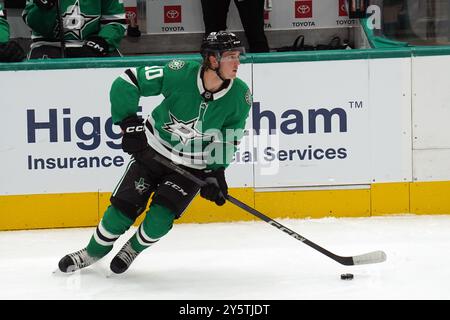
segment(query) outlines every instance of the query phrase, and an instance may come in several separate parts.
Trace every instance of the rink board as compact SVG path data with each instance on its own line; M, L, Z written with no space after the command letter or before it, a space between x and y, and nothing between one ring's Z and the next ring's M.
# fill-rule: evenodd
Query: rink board
M295 30L351 27L357 25L357 20L349 19L343 0L322 0L318 1L272 1L272 10L265 12L264 22L265 26L265 30ZM173 4L169 4L164 0L146 1L146 16L152 19L147 18L146 34L152 34L185 33L204 33L204 27L201 3L199 1L183 0L179 0ZM231 1L227 18L227 29L231 31L243 31L243 29L235 3Z
M246 188L230 189L230 194L272 218L311 218L334 217L363 217L402 213L423 214L449 214L449 204L450 182L427 182L423 183L396 183L374 184L368 189L290 191L278 192L254 192L254 189ZM109 203L110 193L77 193L71 194L28 195L0 196L1 230L10 230L71 227L87 227L97 225ZM252 215L229 203L220 208L198 196L177 223L202 223L259 220ZM144 216L141 216L135 223L140 224Z
M368 56L355 49L353 57L349 52L319 55L256 55L241 66L240 76L253 90L254 102L247 124L249 133L242 141L235 161L227 171L230 194L272 217L307 217L344 216L355 217L396 213L439 214L450 213L450 202L445 195L450 192L450 128L444 124L449 112L447 89L450 81L445 78L450 60L447 55L416 56L413 52L389 53L375 51ZM89 226L97 224L109 202L109 196L125 168L129 158L120 150L120 137L118 127L112 125L109 112L109 89L113 80L129 66L161 64L162 57L107 63L96 67L92 61L81 66L75 62L69 70L60 63L46 62L27 67L20 71L0 71L1 104L5 114L4 131L11 134L2 135L0 147L2 162L0 173L0 230ZM195 200L178 222L209 222L247 220L255 218L232 204L218 207L200 198ZM162 98L151 97L141 99L142 114L147 115ZM22 94L22 88L27 88L27 95ZM47 88L55 89L50 94Z

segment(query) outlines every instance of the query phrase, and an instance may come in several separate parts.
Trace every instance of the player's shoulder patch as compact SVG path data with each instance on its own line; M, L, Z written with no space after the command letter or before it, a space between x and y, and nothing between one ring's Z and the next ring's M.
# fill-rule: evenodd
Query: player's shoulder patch
M179 70L181 69L186 65L185 61L180 60L176 59L174 60L173 60L168 63L168 67L173 70Z
M251 91L248 86L243 80L239 78L235 78L234 81L233 86L236 86L237 91L239 96L244 98L245 102L250 106L252 106L253 100L252 92Z

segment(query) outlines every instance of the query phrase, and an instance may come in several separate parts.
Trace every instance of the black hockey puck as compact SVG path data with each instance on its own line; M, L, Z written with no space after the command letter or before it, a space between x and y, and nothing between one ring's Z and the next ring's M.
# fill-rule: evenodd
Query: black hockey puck
M341 274L341 280L352 280L354 277L354 275L350 273L345 273L347 274Z

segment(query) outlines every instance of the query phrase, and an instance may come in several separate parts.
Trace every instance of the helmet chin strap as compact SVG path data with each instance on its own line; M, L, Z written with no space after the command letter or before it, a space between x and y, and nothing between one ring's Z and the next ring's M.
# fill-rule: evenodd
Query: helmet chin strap
M221 74L220 71L220 66L221 54L219 53L215 55L215 56L217 60L219 65L216 69L212 68L211 64L209 62L209 69L213 70L221 80L225 82L228 79L224 79Z
M227 80L225 79L221 76L220 69L220 65L217 69L213 69L221 80L225 82Z

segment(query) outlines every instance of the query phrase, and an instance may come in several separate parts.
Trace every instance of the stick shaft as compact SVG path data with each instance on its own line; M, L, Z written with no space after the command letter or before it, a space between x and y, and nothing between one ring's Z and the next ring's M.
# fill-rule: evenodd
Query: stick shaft
M267 216L228 194L227 200L233 204L264 221L294 238L300 241L325 255L339 263L345 265L365 264L376 263L385 261L386 255L381 251L377 251L353 257L351 256L339 256L329 251L304 237L292 230L284 226L280 223ZM155 154L152 159L154 159L167 167L183 175L201 187L207 184L206 182L197 177L193 174L162 156Z
M59 32L61 49L61 57L64 58L66 57L66 49L64 35L64 28L63 21L62 17L60 4L60 0L57 0L55 5L56 5L57 16L59 28Z

